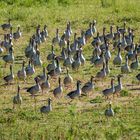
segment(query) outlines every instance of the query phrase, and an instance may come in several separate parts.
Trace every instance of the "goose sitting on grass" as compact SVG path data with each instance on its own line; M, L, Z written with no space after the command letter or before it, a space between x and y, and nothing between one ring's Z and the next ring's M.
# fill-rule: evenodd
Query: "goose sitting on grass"
M81 81L78 80L77 83L77 89L72 91L68 93L66 97L70 98L71 99L75 99L76 97L80 97L81 95L81 88L80 87Z
M13 110L15 107L15 105L19 105L20 108L22 101L22 96L20 94L20 86L18 84L18 91L17 95L13 97Z
M105 110L105 116L112 117L110 116L114 116L114 110L112 109L111 102L109 104L109 108Z
M40 108L40 112L43 113L50 113L48 112L52 111L51 100L52 102L51 98L48 98L48 105L47 106L43 106Z
M8 75L3 78L8 85L14 80L13 67L14 66L10 65L10 75Z
M114 83L114 79L112 77L111 82L111 87L106 89L102 91L103 95L108 98L108 96L112 95L115 91Z

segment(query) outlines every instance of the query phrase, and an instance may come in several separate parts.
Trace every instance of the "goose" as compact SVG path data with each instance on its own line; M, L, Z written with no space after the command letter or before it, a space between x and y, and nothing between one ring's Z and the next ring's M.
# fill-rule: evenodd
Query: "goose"
M132 47L134 46L131 46L131 48L129 52L127 53L128 57L129 60L134 61L136 57L137 52L137 48L134 49L134 51Z
M11 26L12 28L11 19L8 19L8 23L5 23L1 25L2 29L5 30L10 29Z
M17 95L13 97L13 109L16 107L14 106L18 104L20 108L20 104L21 106L23 99L22 101L22 97L20 93L20 86L18 84L18 90Z
M78 50L77 54L77 58L72 64L72 69L74 70L78 70L81 65L82 64L80 58L80 54Z
M56 58L56 67L55 72L56 70L57 75L60 75L62 71L59 61L60 61L59 58Z
M75 53L78 49L78 41L76 37L77 35L77 33L75 33L74 36L74 42L70 45L72 53Z
M90 21L89 26L89 30L88 28L85 33L85 37L86 43L93 35L93 30L92 25L93 25Z
M54 97L58 98L62 97L63 89L61 83L61 78L59 76L59 86L54 89L53 92Z
M43 30L41 33L41 41L42 43L46 41L45 31Z
M114 58L113 63L115 65L121 65L122 63L122 59L120 45L118 48L118 53L116 57Z
M99 58L98 56L94 63L95 66L97 67L102 66L104 59L104 53L103 50L101 54Z
M27 89L27 93L28 92L33 96L38 93L41 89L40 85L39 84L39 79L37 78L35 78L36 85L33 86Z
M43 29L45 37L46 38L49 36L47 28L47 25L44 25L44 29Z
M134 36L133 31L129 26L128 28L128 35L125 35L125 38L127 45L131 45L133 41Z
M54 45L58 44L59 46L60 40L59 33L59 29L57 27L56 31L56 35L52 40L52 44Z
M130 72L130 68L128 64L128 56L125 57L126 61L125 63L122 67L121 65L121 72L124 73L129 73Z
M124 49L126 49L124 48L128 45L127 44L124 33L122 35L121 44L121 48Z
M37 44L41 44L42 43L41 40L41 35L40 28L37 28L36 31L35 40Z
M107 99L109 95L112 95L115 91L114 83L114 79L111 79L111 88L108 88L102 91L103 95L107 97Z
M92 30L93 34L97 32L96 25L96 20L93 20L92 26Z
M103 32L101 36L99 36L101 43L101 44L105 42L104 38L105 40L105 35L106 27L103 27Z
M122 50L121 45L122 41L121 34L120 32L117 32L115 37L114 38L113 48L115 49L116 48L120 45L120 47Z
M49 55L48 53L47 60L51 60L56 56L54 52L54 45L52 45L51 52Z
M66 97L71 98L69 99L74 99L74 98L82 96L81 95L81 91L80 84L81 86L81 81L78 80L77 82L77 86L76 90L74 90L68 93Z
M69 50L68 52L68 56L64 61L63 65L66 67L70 68L72 66L73 60L71 57Z
M82 88L82 92L85 94L86 94L92 91L94 87L93 78L95 77L91 76L90 81L89 81L86 83L85 84Z
M137 54L139 57L140 53L140 45L137 44L139 43L136 43L135 48L137 50Z
M81 65L84 65L86 60L83 54L82 53L82 49L79 49L79 55L81 63Z
M13 27L10 27L10 33L7 34L7 39L11 39L12 41L13 37Z
M66 52L68 55L68 50L71 55L72 53L72 51L70 46L70 42L71 41L67 40L67 47Z
M71 35L73 33L71 27L71 22L69 20L67 24L68 25L68 29L70 32Z
M140 73L136 75L137 80L140 82Z
M69 70L67 68L67 74L64 78L63 82L65 87L66 87L70 86L73 82L73 78L72 77L69 73Z
M102 51L98 43L96 43L95 50L94 48L93 55L96 55L96 53L99 55L101 55Z
M22 33L20 29L20 26L18 26L18 28L16 32L14 34L13 32L13 37L15 40L19 39L22 35Z
M40 53L39 50L36 54L36 56L33 60L33 63L35 67L41 67L42 65L42 60L40 58Z
M52 102L51 98L48 98L48 105L47 106L43 106L40 108L40 112L42 113L46 113L45 114L50 112L51 110L52 112L51 100Z
M123 28L119 28L118 31L122 34L126 33L127 31L126 26L126 22L124 22L124 24Z
M17 72L17 76L19 80L24 80L25 82L26 78L26 74L25 65L25 61L23 61L22 65L22 69Z
M118 75L117 77L118 79L117 78L118 82L119 83L115 86L115 90L114 94L116 94L120 93L123 88L121 80L121 77L124 77L122 75Z
M113 40L114 36L113 30L113 26L110 26L110 33L105 35L105 38L109 41Z
M78 45L81 47L85 45L86 44L85 35L84 31L81 31L81 37L78 38Z
M106 72L106 65L104 61L103 62L103 68L97 73L95 77L98 79L102 79L106 77L107 73Z
M9 51L10 48L14 46L13 45L12 39L8 39L8 41L4 41L3 44L3 45L7 52L8 51Z
M29 64L28 65L25 69L27 77L28 76L30 76L34 74L35 73L34 64L32 67L31 62L31 60L29 60Z
M53 59L51 63L47 65L47 69L49 73L51 71L55 69L56 69L57 65L55 59L55 57L53 57Z
M10 74L6 76L3 78L5 82L9 85L14 79L13 67L14 66L10 65Z
M65 39L65 35L66 37L65 33L61 36L59 44L60 48L65 47L65 46L67 43Z
M4 50L1 46L0 48L0 53L1 55L4 51Z
M127 44L127 46L125 48L126 51L128 52L135 49L136 45L135 47L134 38L134 36L132 36L132 40L131 44Z
M136 61L132 62L130 66L131 69L138 69L139 65L138 57L136 53L135 57Z
M38 80L39 84L40 84L46 80L46 69L47 68L43 67L43 74L38 75L35 77L39 79Z
M106 60L106 68L105 68L107 76L110 72L109 63L109 62L110 61Z
M93 47L98 43L99 46L101 43L100 37L99 36L99 32L97 32L97 36L95 37L91 43L91 44Z
M111 58L111 53L109 49L109 45L105 40L106 44L106 48L104 56L105 56L105 59L109 61Z
M70 39L71 34L70 27L68 26L70 26L68 22L67 27L64 33L65 35L65 39L66 41Z
M112 117L110 116L114 116L114 110L112 108L111 103L109 103L109 108L105 110L105 116Z
M6 64L9 63L13 63L14 61L13 49L12 46L9 50L9 54L8 54L4 56L3 57L4 62L5 60L5 66L6 68Z
M47 91L50 89L49 76L48 75L46 76L45 74L45 81L41 84L42 94L44 90L48 90Z
M60 59L61 57L63 61L64 60L67 58L66 52L66 48L62 47Z

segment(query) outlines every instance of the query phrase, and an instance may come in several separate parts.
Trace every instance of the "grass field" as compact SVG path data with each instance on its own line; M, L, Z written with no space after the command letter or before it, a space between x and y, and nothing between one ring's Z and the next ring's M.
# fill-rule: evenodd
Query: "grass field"
M28 84L19 81L21 88L21 92L23 99L23 103L21 109L12 110L12 98L17 92L17 80L15 80L13 85L7 86L4 85L3 77L9 73L9 68L4 68L4 63L1 56L0 59L0 140L49 140L64 139L73 140L87 140L98 139L105 140L103 139L112 140L140 140L140 95L138 82L135 77L139 72L139 70L134 71L129 74L124 76L122 80L124 88L119 97L112 100L112 105L115 112L115 116L111 118L106 118L104 112L109 102L100 94L102 90L110 86L110 81L111 77L121 73L120 68L113 66L112 61L116 53L117 52L112 52L112 58L110 62L110 66L111 72L103 82L100 81L95 84L95 88L92 95L89 97L84 97L79 100L77 99L70 104L68 104L69 101L64 98L58 100L54 98L51 91L47 94L38 96L37 99L37 108L35 109L34 101L24 89L31 86L35 83L32 77ZM43 66L47 66L48 62L46 58L51 49L51 40L55 35L55 29L59 27L61 35L65 29L67 21L70 20L72 25L73 32L77 32L79 37L81 29L86 30L90 21L97 20L97 30L102 33L102 29L104 25L109 32L110 25L117 25L122 26L125 20L127 23L127 27L129 26L135 30L135 42L139 42L140 36L140 0L51 0L36 0L35 2L32 0L0 0L0 24L6 22L8 18L12 19L13 28L15 32L17 25L20 25L23 33L23 37L17 41L14 41L14 54L15 58L14 71L15 75L21 67L23 59L26 60L24 53L26 47L32 34L35 33L35 29L38 24L40 24L42 28L45 23L48 27L49 36L48 40L40 46L39 50L41 51L41 58L43 62ZM82 81L82 85L89 79L92 74L94 76L100 68L92 67L89 61L92 55L92 47L89 42L84 48L83 52L86 59L86 64L77 72L70 71L70 73L74 79L74 83L72 87L74 90L76 80L78 79ZM39 111L40 107L48 103L45 101L48 97L52 98L53 111L46 115L41 115ZM58 85L55 81L51 80L51 90L52 90ZM38 68L36 73L33 77L42 72L42 68ZM59 47L55 47L55 51L58 55L60 52ZM4 33L0 28L0 38L3 38L2 34ZM64 95L70 91L65 89L64 89ZM64 71L60 77L64 77L66 71ZM72 36L71 40L73 40Z

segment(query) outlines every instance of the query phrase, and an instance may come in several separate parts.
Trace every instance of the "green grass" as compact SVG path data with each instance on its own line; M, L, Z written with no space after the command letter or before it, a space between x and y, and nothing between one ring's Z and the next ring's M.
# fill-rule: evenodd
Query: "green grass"
M120 73L120 68L112 66L112 61L110 62L111 74L103 81L104 85L100 81L95 83L95 89L90 97L84 97L79 100L75 100L70 104L68 104L69 101L64 98L59 100L59 102L53 97L51 92L42 96L37 96L37 107L35 111L34 100L26 92L24 88L29 87L35 83L31 77L30 84L20 83L23 100L22 108L14 110L12 108L12 97L17 93L17 80L14 85L9 86L11 87L1 86L4 84L3 77L9 73L9 69L3 69L4 62L0 59L0 111L0 140L16 140L20 139L27 140L44 140L48 139L52 140L56 139L81 140L99 139L104 140L116 140L120 139L131 140L140 140L140 100L138 90L130 90L133 88L139 88L136 82L135 75L140 72L137 70L123 77L123 83L124 89L118 98L112 99L112 105L115 112L115 117L107 119L104 115L104 112L107 107L108 103L101 95L101 91L110 85L110 78ZM56 28L60 29L61 35L66 27L67 20L70 20L72 25L73 32L77 32L79 37L81 29L87 29L89 22L95 19L97 20L97 29L102 33L103 26L106 26L109 32L109 25L115 25L123 26L123 21L127 21L127 26L132 27L135 31L135 42L139 42L140 26L140 1L138 0L86 0L38 0L34 1L32 0L0 0L0 24L5 22L8 18L12 18L12 22L15 32L17 25L21 25L23 36L20 40L16 42L14 40L14 52L17 62L18 63L22 61L17 56L22 56L24 60L24 50L28 43L29 39L34 32L35 34L35 29L38 24L41 24L41 28L45 24L47 24L49 33L49 37L46 43L44 43L40 46L41 56L45 67L49 63L46 59L47 54L50 52L52 36L54 37ZM89 79L91 75L95 76L96 72L99 71L99 68L91 67L89 60L92 54L92 48L89 42L84 48L84 56L87 58L86 65L81 68L78 73L76 72L70 71L76 83L76 79L80 79L83 85ZM52 96L53 102L52 101L53 111L47 115L41 115L39 111L40 107L46 104L46 101L41 101ZM14 64L14 71L15 75L21 67L20 64ZM55 81L51 81L51 91L58 85ZM42 68L39 68L34 76L42 72ZM68 93L70 90L65 90L64 94ZM60 51L57 46L57 55ZM114 51L112 58L117 54ZM0 29L0 34L5 33ZM61 76L64 77L65 70ZM75 84L73 84L73 88L75 88ZM134 86L131 86L132 82Z

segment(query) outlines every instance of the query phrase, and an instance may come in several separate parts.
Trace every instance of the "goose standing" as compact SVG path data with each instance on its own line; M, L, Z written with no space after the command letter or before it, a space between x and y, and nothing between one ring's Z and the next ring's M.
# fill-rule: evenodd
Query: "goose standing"
M80 97L81 95L81 88L80 87L81 81L78 80L77 83L77 89L72 91L67 94L67 97L73 99L77 97Z
M22 35L22 33L20 29L20 26L18 26L17 32L13 33L13 37L15 40L19 39Z
M28 65L25 69L27 77L28 76L30 76L34 74L35 73L34 64L32 67L31 62L29 59L29 64Z
M121 67L121 72L124 73L129 73L130 72L130 68L128 64L128 56L126 56L125 60L126 58L126 60L125 64L122 66Z
M23 61L22 68L22 69L17 72L17 76L19 80L24 80L25 82L26 78L26 74L25 65L25 61Z
M116 57L114 58L113 63L115 65L121 65L122 63L122 59L120 45L118 48L118 53Z
M81 65L80 54L78 50L77 54L77 58L72 64L72 69L74 70L78 70Z
M137 54L135 55L136 61L132 62L130 66L131 69L138 69L139 65L138 57Z
M53 90L53 93L54 97L58 98L62 97L63 89L61 83L61 78L59 76L59 86Z
M48 112L52 111L51 100L52 102L51 98L48 98L48 105L47 106L43 106L40 108L40 112L43 113L50 113Z
M12 27L11 20L12 19L8 19L8 23L2 24L1 26L3 30L6 30L11 28Z
M20 94L20 86L18 84L18 91L17 95L13 97L13 109L14 109L16 104L20 106L19 107L21 106L22 102L22 96Z
M8 75L3 78L8 85L14 80L14 78L13 67L14 66L10 65L10 75Z
M48 60L54 60L52 59L56 56L54 52L54 45L52 45L52 49L50 54L48 54L47 59Z
M54 45L58 44L59 46L60 40L59 33L59 29L56 29L56 35L52 40L52 44Z
M43 83L46 79L46 69L47 68L43 67L43 74L39 75L38 74L36 78L38 79L39 84Z
M82 88L82 92L85 94L86 94L92 91L94 87L93 80L94 77L92 75L89 82L88 80L87 84L86 82L85 84Z
M72 77L69 73L68 68L67 70L67 75L65 77L63 82L65 87L66 87L70 86L73 82L73 78Z
M111 88L108 88L102 91L103 95L108 98L108 96L112 95L115 91L114 83L114 79L111 79Z
M45 83L44 81L41 85L42 92L43 94L44 90L48 90L47 91L50 89L49 76L48 75L46 76L45 74Z
M93 36L93 32L92 25L94 25L90 22L89 26L89 30L88 28L87 31L85 33L85 38L86 42Z

